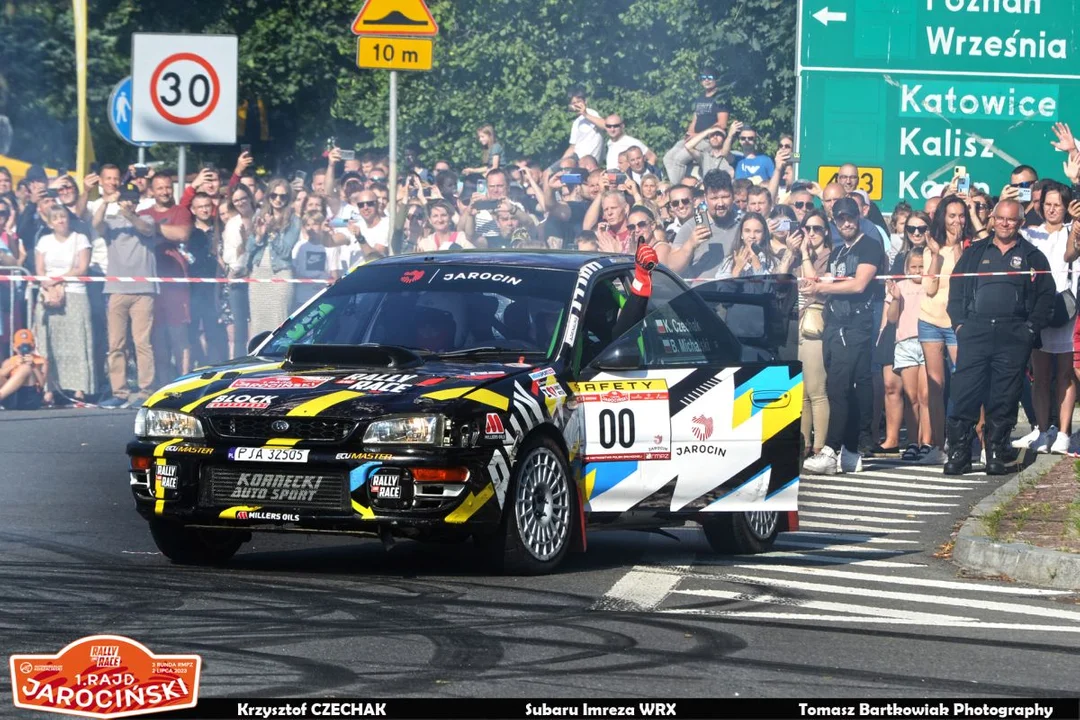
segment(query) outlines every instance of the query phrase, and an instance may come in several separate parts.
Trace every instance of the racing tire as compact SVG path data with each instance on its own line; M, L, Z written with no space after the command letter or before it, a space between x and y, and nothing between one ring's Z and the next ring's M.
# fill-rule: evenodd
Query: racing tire
M560 448L551 439L539 438L522 447L505 495L501 521L498 530L491 534L474 536L474 541L494 570L511 575L537 575L551 573L560 565L571 547L575 523L579 514L577 489L571 479L568 465Z
M712 550L718 554L731 555L758 554L770 551L780 531L780 515L774 511L718 513L712 516L699 519L706 537Z
M233 557L243 543L251 537L247 532L236 530L210 530L198 528L189 528L174 522L155 518L149 521L151 535L157 547L173 564L208 566L224 564Z

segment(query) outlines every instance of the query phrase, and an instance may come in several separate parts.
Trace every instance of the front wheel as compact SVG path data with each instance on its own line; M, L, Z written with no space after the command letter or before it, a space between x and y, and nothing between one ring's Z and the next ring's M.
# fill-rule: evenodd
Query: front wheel
M513 476L508 487L498 531L490 536L476 538L477 543L496 568L508 574L535 575L549 573L556 569L567 553L571 542L573 524L577 511L577 492L571 481L567 464L559 448L550 440L542 438L524 448L515 466Z
M218 565L226 563L250 537L250 533L240 530L214 530L186 527L175 522L154 518L149 521L151 534L156 545L163 554L174 563L185 565Z
M701 518L701 523L710 546L714 552L721 554L757 554L770 551L779 533L780 525L779 513L772 511L721 513Z

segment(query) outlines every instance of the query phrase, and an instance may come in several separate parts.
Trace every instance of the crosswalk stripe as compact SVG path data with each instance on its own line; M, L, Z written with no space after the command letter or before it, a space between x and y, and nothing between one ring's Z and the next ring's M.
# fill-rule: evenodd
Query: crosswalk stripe
M854 580L862 582L905 585L967 591L979 593L1027 596L1045 596L1070 595L1071 591L1065 591L1023 587L1001 586L927 579L905 576L869 574L823 568L813 568L797 566L771 565L764 566L769 572L784 572L793 574ZM744 570L759 569L763 566L745 564L734 566Z
M881 544L918 544L918 541L876 537L867 533L842 533L812 532L799 530L801 531L797 531L784 533L781 538L796 538L840 540L850 540L864 543Z
M972 486L943 486L939 484L925 484L909 482L862 478L867 473L861 473L859 477L848 474L841 476L834 476L827 479L827 486L844 485L853 485L860 486L867 485L877 487L891 487L915 489L926 489L952 491L959 490L973 490ZM817 478L809 482L805 477L801 479L801 484L808 484L819 485Z
M860 545L827 544L778 539L774 547L789 548L804 548L814 550L833 552L844 552L856 554L886 554L892 556L899 556L910 551L895 549L871 548Z
M893 514L914 516L931 515L946 515L950 513L941 511L915 510L907 510L887 508L872 508L861 505L845 505L841 504L808 502L804 503L800 502L800 506L805 507L823 508L830 509L856 511L866 513L872 513Z
M844 483L825 483L815 482L811 483L800 482L800 495L808 490L841 492L859 497L882 495L883 496L934 499L950 499L961 498L961 495L951 494L913 492L879 488L869 488L858 486L850 486Z
M870 477L897 480L909 480L935 483L942 485L954 485L985 484L989 480L981 479L973 479L973 473L961 476L946 477L940 474L926 475L876 471L864 471L855 475L857 477Z
M819 512L815 511L800 511L800 525L808 525L802 521L802 518L820 518L857 521L868 521L887 524L924 524L924 521L909 519L877 518L869 518L857 515L840 514ZM806 503L799 504L805 508ZM890 530L887 532L898 532L895 530ZM917 532L913 530L909 532Z
M790 613L762 611L717 611L681 608L659 610L664 614L715 616L735 618L778 620L796 620L808 623L847 623L893 625L920 625L927 624L917 620L871 616L855 616ZM1042 632L1057 632L1080 633L1080 627L1076 626L1031 625L1020 623L1014 623L950 621L941 620L933 623L935 627L966 628L984 630L1012 630Z
M957 616L952 616L887 608L881 608L864 605L778 596L767 594L759 594L709 589L674 590L673 594L732 600L757 603L781 605L851 614L868 615L915 620L925 624L937 622L943 618L956 621L975 622L976 618Z
M858 565L872 567L892 567L896 568L919 567L927 567L924 563L905 562L854 558L835 555L821 555L810 553L772 551L755 557L763 561L786 558L808 562L841 565L847 566ZM710 558L697 561L696 565L732 567L734 558Z
M1080 621L1080 612L1046 607L1032 607L1022 604L1005 603L996 601L949 597L883 590L877 588L869 589L790 580L783 578L773 578L734 574L717 575L717 578L753 585L757 584L780 588L839 595L862 596L917 603L976 608L998 612L1075 621Z
M683 576L681 572L657 571L653 568L644 569L638 566L618 580L607 593L594 604L592 609L604 611L649 611L659 606L675 587Z
M821 514L809 515L811 514L800 513L800 528L818 528L832 530L844 530L853 532L872 533L899 534L905 534L918 533L919 531L915 529L906 529L871 527L867 526L828 522L821 522L805 519L811 517L826 517L829 515ZM847 518L853 516L839 516Z
M807 491L800 488L800 496L816 497L820 498L842 500L854 500L870 504L897 505L924 508L943 508L958 507L957 503L933 503L902 499L892 499L861 496L857 494L833 492L822 492L815 490Z

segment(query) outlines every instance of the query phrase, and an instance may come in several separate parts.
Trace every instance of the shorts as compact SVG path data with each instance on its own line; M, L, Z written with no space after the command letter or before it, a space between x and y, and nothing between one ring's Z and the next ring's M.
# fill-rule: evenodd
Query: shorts
M925 359L919 338L913 337L901 341L896 344L893 365L894 372L899 372L903 369L925 365Z
M944 343L947 347L955 347L957 343L955 332L952 328L942 328L927 322L920 319L918 322L918 340L923 343L932 342Z

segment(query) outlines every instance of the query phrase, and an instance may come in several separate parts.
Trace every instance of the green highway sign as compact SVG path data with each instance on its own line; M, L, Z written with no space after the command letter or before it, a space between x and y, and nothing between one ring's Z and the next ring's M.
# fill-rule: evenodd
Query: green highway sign
M1080 0L800 0L797 112L801 178L828 180L835 167L849 161L859 166L864 188L880 199L884 212L902 200L918 207L950 180L958 166L971 175L973 184L996 196L1016 164L1034 165L1043 175L1065 181L1061 166L1066 156L1051 147L1053 122L1080 122L1080 34L1073 23Z

